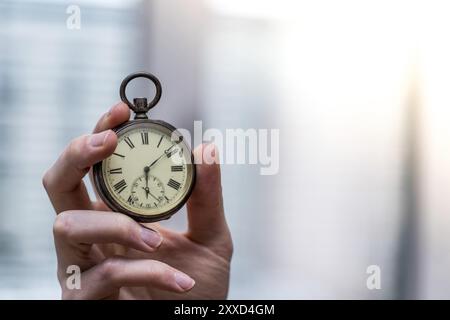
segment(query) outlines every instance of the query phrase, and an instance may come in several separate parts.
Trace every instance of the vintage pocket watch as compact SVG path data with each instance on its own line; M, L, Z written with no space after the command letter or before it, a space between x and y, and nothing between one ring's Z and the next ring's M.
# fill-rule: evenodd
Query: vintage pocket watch
M120 87L120 97L135 114L134 120L129 121L113 129L118 136L118 144L113 154L102 161L94 165L93 170L94 183L99 195L106 205L114 211L123 213L140 222L152 222L168 218L181 208L187 200L193 188L195 181L195 167L191 150L181 134L171 125L163 121L148 119L147 112L159 102L162 90L160 82L154 75L144 72L138 72L127 76L123 81ZM129 81L142 77L152 81L156 88L156 94L152 101L148 103L146 98L135 98L132 104L128 99L125 91Z

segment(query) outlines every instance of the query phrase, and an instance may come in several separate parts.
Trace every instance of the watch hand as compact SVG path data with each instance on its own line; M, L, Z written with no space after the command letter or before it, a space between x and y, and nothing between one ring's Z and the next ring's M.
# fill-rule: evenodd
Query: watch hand
M156 197L149 191L148 191L151 196L156 200L159 202L160 200Z
M142 187L142 190L143 188L146 192L147 200L148 198L149 193L155 200L160 201L159 199L150 192L149 188L146 188Z
M142 187L142 189L146 191L146 196L147 200L148 198L149 193L151 197L152 196L155 200L160 201L160 199L159 199L151 193L148 187Z
M168 152L177 144L174 144L166 150L165 149L164 153L151 163L148 168L150 168L163 157L163 156L168 154Z
M144 167L145 176L146 182L146 188L148 188L148 182L149 174L149 170L150 168L146 166L147 167Z
M146 184L145 190L146 192L146 197L148 200L149 189L148 185L149 173L148 175L149 171L149 167L145 166L147 167L144 167L145 176Z
M149 189L145 187L142 187L143 191L144 189L146 193L146 199L148 199Z

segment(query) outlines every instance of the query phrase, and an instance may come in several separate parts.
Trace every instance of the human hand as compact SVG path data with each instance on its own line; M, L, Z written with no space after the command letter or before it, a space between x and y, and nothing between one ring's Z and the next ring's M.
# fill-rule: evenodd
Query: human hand
M224 299L227 295L229 283L229 273L232 250L232 240L224 215L221 186L220 169L218 162L211 164L210 160L197 165L196 185L187 204L188 216L188 230L184 233L175 232L156 224L140 224L123 214L111 212L101 200L91 201L82 179L96 162L100 161L112 154L117 144L117 137L111 129L129 119L129 108L120 102L100 119L92 135L87 135L74 139L44 176L43 183L57 215L54 225L54 236L58 262L58 277L62 290L62 299ZM67 275L66 270L69 265L78 265L81 270L81 290L69 289L66 285ZM209 156L217 159L217 150L202 145L194 150L194 158L199 159Z

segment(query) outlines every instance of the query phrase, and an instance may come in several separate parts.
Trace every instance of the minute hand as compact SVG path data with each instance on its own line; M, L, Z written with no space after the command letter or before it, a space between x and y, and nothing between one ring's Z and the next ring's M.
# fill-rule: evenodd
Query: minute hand
M164 151L164 153L155 160L149 165L149 169L150 168L160 160L163 156L167 155L167 153L176 145L172 145L172 146L168 148L168 149Z

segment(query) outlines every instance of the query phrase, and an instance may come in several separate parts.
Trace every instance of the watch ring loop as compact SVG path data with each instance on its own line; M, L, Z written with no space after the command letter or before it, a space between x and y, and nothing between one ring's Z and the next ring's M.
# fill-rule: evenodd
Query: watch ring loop
M144 78L148 79L154 83L156 89L156 93L152 101L147 104L147 111L155 106L159 101L161 97L162 91L162 87L160 82L157 77L150 73L146 72L138 72L128 75L122 82L120 88L120 94L121 100L125 103L134 111L138 111L135 105L131 103L128 99L126 95L126 88L130 81L137 78Z

